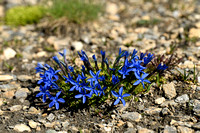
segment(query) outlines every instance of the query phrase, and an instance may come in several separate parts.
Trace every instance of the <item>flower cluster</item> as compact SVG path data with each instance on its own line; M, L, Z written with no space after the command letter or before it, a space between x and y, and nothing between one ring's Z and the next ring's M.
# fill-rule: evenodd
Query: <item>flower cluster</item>
M36 72L39 72L41 78L38 82L40 85L40 91L36 97L42 97L44 102L46 102L46 97L53 101L49 104L49 108L55 105L56 109L59 109L59 102L64 104L65 100L62 98L58 98L62 92L62 95L69 94L73 93L75 99L82 99L82 103L86 103L88 98L102 97L111 98L117 97L116 102L115 100L114 105L118 104L121 101L125 107L125 103L126 105L124 98L130 96L130 94L127 94L133 92L134 88L140 84L141 84L143 89L145 89L145 85L152 83L147 79L152 75L157 72L162 72L168 68L165 64L159 64L154 70L148 71L149 64L155 56L150 53L140 53L138 57L137 53L137 49L132 51L134 52L122 51L120 47L119 53L116 59L112 65L106 57L106 51L101 51L101 62L99 65L95 55L92 56L93 61L91 62L88 56L84 51L78 52L79 57L83 62L82 69L80 70L75 66L70 66L66 58L66 50L63 51L63 53L58 53L64 58L60 61L57 56L54 56L53 59L57 65L54 67L59 70L55 70L47 64L43 65L39 63L36 68ZM63 80L67 89L63 88L61 84ZM123 95L123 89L126 92ZM116 93L117 90L120 93ZM70 97L66 97L66 101L67 99Z

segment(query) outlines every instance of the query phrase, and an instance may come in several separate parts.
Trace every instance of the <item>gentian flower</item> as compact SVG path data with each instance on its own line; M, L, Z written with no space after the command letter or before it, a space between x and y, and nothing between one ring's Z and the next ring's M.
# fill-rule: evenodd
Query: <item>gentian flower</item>
M95 83L91 82L90 81L90 85L91 87L86 86L85 89L90 91L90 94L91 96L95 93L96 96L98 96L98 90L96 90L96 86L98 86L93 84Z
M60 66L60 62L57 56L53 56L53 60Z
M62 98L58 98L61 93L61 91L59 91L54 98L53 96L49 99L53 101L49 104L50 109L54 104L55 106L58 111L59 107L59 102L63 103L66 101Z
M72 66L68 66L68 67L70 71L70 72L74 72L74 68Z
M146 58L145 56L144 59L144 63L145 67L154 57L153 54L149 53Z
M138 76L140 75L135 75L138 80L132 85L137 85L141 83L142 83L144 89L145 87L144 82L151 83L149 80L145 79L149 74L146 73L141 76L143 77Z
M75 89L80 92L82 89L80 82L81 76L79 74L76 80L78 82L76 82L73 80L68 81L73 85L75 86L71 87L69 91L74 91L74 89Z
M59 52L60 55L63 56L64 60L66 57L66 48L65 50L64 48L63 53Z
M134 58L137 52L137 51L138 50L134 49L132 54L132 58Z
M82 94L75 95L75 98L81 98L82 96L83 100L83 103L87 102L86 101L86 96L90 98L92 96L90 94L86 94L86 90L85 89L81 89L80 93Z
M72 79L73 81L73 76L71 76L68 72L68 79L66 76L62 76L66 79L65 83L69 83Z
M102 88L98 83L97 87L99 90L98 89L99 95L100 97L102 93L104 95L105 95L104 91L107 87L104 86L102 90Z
M34 69L36 69L36 73L40 72L44 72L45 70L44 66L40 63L37 63L37 67Z
M130 74L128 73L133 70L131 69L127 69L126 65L125 67L124 65L121 70L118 70L119 73L123 75L123 79L127 77L125 76Z
M112 81L113 85L117 84L119 81L119 80L118 76L112 75Z
M157 68L157 70L164 70L168 68L169 67L164 64L163 66L161 63L160 63Z
M145 53L141 53L140 56L140 60L142 60L146 54L147 53L143 54Z
M131 95L126 93L122 95L123 91L123 87L122 86L119 90L119 94L118 95L115 91L111 91L112 95L116 97L117 97L117 99L114 103L114 105L118 104L120 101L121 100L123 104L124 107L125 105L126 104L124 99L122 98L127 97Z
M40 84L40 88L39 88L41 92L40 92L35 96L38 97L43 96L42 100L43 98L43 102L46 102L46 95L49 96L50 96L49 90L48 92L49 87L46 87L46 88L41 85Z
M99 77L100 71L102 70L99 70L95 75L91 70L89 71L90 75L94 78L90 78L86 81L93 82L94 80L95 84L95 85L99 84L99 81L97 80L101 79L99 80L103 80L103 77Z

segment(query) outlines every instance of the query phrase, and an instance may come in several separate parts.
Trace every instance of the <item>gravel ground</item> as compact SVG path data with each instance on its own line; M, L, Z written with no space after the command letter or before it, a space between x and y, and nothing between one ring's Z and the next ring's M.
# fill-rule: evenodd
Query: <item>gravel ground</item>
M200 75L196 75L198 80L196 84L190 81L194 78L192 75L186 80L181 80L179 74L175 69L183 73L184 69L188 72L194 72L193 66L195 65L198 73L200 69L200 1L196 0L184 0L180 1L166 0L126 0L122 1L118 0L107 0L105 7L106 11L104 15L100 16L99 20L80 25L68 22L62 19L50 22L45 19L36 25L31 25L14 28L4 25L0 25L0 132L44 132L49 133L82 132L86 133L93 132L100 132L151 133L155 132L174 133L200 133ZM157 54L169 54L173 45L177 45L176 53L178 58L182 58L182 62L171 72L164 75L166 82L159 87L153 85L148 93L142 93L135 96L123 107L122 103L112 108L102 105L97 112L95 108L85 105L77 109L70 109L63 106L59 111L53 108L49 109L47 104L41 102L41 99L35 97L39 90L39 88L36 83L40 76L34 72L37 62L48 63L53 55L56 55L65 48L67 49L67 58L70 59L72 55L78 56L76 52L82 49L86 51L90 57L94 54L99 54L100 50L106 50L108 56L115 57L120 47L124 50L132 51L134 48L143 52L151 52ZM77 57L76 64L80 64L80 60Z

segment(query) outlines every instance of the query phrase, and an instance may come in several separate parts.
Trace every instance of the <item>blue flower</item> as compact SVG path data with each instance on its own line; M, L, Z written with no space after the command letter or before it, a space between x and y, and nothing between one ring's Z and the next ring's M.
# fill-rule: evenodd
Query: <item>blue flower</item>
M112 75L112 81L113 85L117 84L119 81L119 80L118 76Z
M80 80L81 76L79 74L76 80L78 82L73 81L75 80L70 80L70 83L75 86L71 87L69 91L74 91L74 89L80 92L82 88L80 82Z
M37 63L37 67L34 69L36 69L36 73L40 72L44 72L45 70L44 66L40 63Z
M73 76L71 76L68 72L68 79L66 76L62 76L66 79L65 83L69 83L72 79L73 81Z
M96 63L97 60L95 55L92 56L92 57Z
M90 61L89 60L86 54L82 49L81 52L82 53L78 52L78 53L82 61L86 62Z
M64 60L66 57L66 48L65 50L64 48L63 53L59 52L60 55L63 56Z
M132 58L134 58L137 52L137 51L138 50L134 49L132 54Z
M99 89L98 92L100 97L102 93L104 95L105 95L104 91L107 87L104 86L102 90L102 88L98 83L97 88Z
M70 71L70 72L74 72L74 68L72 66L68 66L68 67Z
M60 65L60 62L57 56L53 56L53 60L59 65Z
M126 65L125 67L124 65L121 70L118 70L119 73L123 75L123 79L127 77L125 76L130 74L128 73L133 70L131 69L127 69Z
M95 75L91 70L89 71L90 75L94 78L89 78L88 80L89 82L93 82L94 80L95 84L95 85L99 84L99 80L98 82L99 78L101 80L105 79L103 77L99 77L100 71L102 70L97 71Z
M132 85L137 85L141 83L142 83L144 89L145 87L144 82L151 83L149 80L145 79L149 74L146 73L141 76L143 77L138 76L140 75L135 75L138 80Z
M103 60L105 57L105 51L102 51L101 49L101 53Z
M165 65L159 64L157 68L157 70L164 70L168 68L168 66L167 66L164 64Z
M62 98L58 98L61 93L61 91L59 91L54 98L53 96L49 99L53 101L49 104L50 109L54 104L55 106L58 111L59 107L59 102L63 103L66 101Z
M90 99L91 95L90 94L86 94L86 90L85 89L81 89L80 93L82 94L79 94L75 95L75 98L81 98L82 96L83 100L83 103L87 102L86 101L86 97L89 97Z
M41 85L40 84L40 88L39 88L41 92L40 92L35 96L38 97L43 96L43 102L46 102L46 95L49 96L50 96L49 90L48 92L49 87L46 87L46 88Z
M145 53L141 53L140 56L140 60L142 60L146 54L147 53L143 54Z
M92 87L85 86L85 89L90 91L90 95L93 96L91 95L96 94L97 97L98 95L98 90L96 90L96 86L98 86L93 84L95 83L91 82L90 81L90 86Z
M146 56L148 57L144 57L144 65L146 66L154 57L154 55L150 53Z
M86 66L82 65L82 69L81 69L84 73L85 71L85 67Z
M122 98L127 97L131 95L126 93L122 95L123 91L123 87L122 86L119 90L119 94L118 95L115 91L111 91L112 95L116 97L117 97L117 99L114 103L114 105L118 104L120 101L121 100L123 104L124 107L125 105L126 104L124 99Z

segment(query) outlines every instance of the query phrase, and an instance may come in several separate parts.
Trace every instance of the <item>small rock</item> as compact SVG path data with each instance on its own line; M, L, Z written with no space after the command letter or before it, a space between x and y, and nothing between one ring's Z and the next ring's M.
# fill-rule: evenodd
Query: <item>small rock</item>
M104 127L104 129L106 132L110 132L111 131L111 127Z
M166 115L170 112L168 108L163 108L162 111L161 111L163 115Z
M21 81L27 81L32 79L32 77L27 75L21 75L17 76L17 79Z
M15 96L17 99L24 98L28 97L27 96L27 92L26 92L22 90L18 90L17 92L16 90Z
M13 76L7 75L0 75L0 81L8 81L13 80Z
M196 91L200 91L200 87L198 86L196 89ZM198 81L199 83L199 80Z
M133 128L133 124L132 123L127 121L127 127L132 128Z
M54 122L49 123L51 122L48 122L44 123L45 127L48 128L53 128L55 124Z
M191 128L180 126L178 126L178 132L181 133L194 133L194 129L193 131Z
M139 122L142 117L141 114L140 114L137 112L128 112L130 113L122 114L121 118L122 117L124 119L132 121Z
M186 60L183 65L184 68L190 68L190 69L194 68L194 63L192 61Z
M153 133L155 132L146 128L140 128L139 130L138 128L138 133Z
M0 105L1 107L4 103L4 99L2 98L0 98Z
M68 129L68 127L70 124L67 119L66 121L61 123L64 129Z
M18 111L22 109L22 105L15 105L11 107L10 106L10 111L14 111L12 112L17 111Z
M109 3L111 2L107 3L106 8L106 12L112 15L113 15L117 14L118 10L118 6L114 3Z
M78 41L74 41L76 42L72 42L72 46L74 47L76 51L79 51L83 49L83 45L82 42Z
M169 100L171 101L166 101L161 104L160 106L163 107L168 107L169 105L172 106L177 106L179 104L177 103L173 100Z
M136 133L138 131L134 128L129 128L123 133Z
M11 91L7 91L3 93L3 97L5 98L12 99L14 97L15 91L13 90L9 90Z
M49 129L45 132L48 133L57 133L57 131L50 129Z
M156 104L162 104L165 100L165 98L163 97L159 98L158 97L155 101Z
M163 85L163 89L166 97L170 99L175 97L176 95L176 90L174 86L174 84L172 81L171 83L165 84Z
M55 116L53 113L50 113L47 118L47 120L51 121L50 122L54 120Z
M15 50L14 50L11 48L6 48L3 53L5 59L8 60L14 57L15 57L16 53Z
M176 127L166 125L164 129L164 132L162 133L177 133Z
M198 28L191 28L189 32L189 36L190 38L195 37L200 37L200 29Z
M185 103L189 101L189 96L187 94L183 94L185 95L180 96L175 99L175 102L180 103Z
M191 126L195 129L200 130L200 122L196 123Z
M151 107L149 108L144 109L144 111L145 113L150 115L159 114L161 112L162 108Z
M68 38L64 38L66 39L55 40L53 44L56 51L57 49L57 51L65 48L69 45L69 43L70 39Z
M29 120L29 126L32 128L37 128L38 123L33 121L34 120Z
M29 111L28 112L28 113L33 114L40 114L40 110L38 110L34 107L30 107Z
M7 91L20 88L20 85L18 84L2 84L1 86L0 84L0 89L4 91Z
M23 124L17 124L16 126L15 124L14 130L18 132L23 132L28 131L26 132L31 132L30 126L29 128L27 125Z

